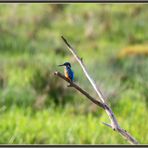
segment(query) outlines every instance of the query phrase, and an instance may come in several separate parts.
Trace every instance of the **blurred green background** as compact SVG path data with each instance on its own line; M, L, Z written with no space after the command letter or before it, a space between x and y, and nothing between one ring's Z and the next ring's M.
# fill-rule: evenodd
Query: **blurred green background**
M90 93L92 96L97 97L88 81L84 76L83 72L61 39L61 34L65 37L77 51L86 64L90 74L100 88L116 116L120 125L128 131L142 144L148 143L148 113L148 51L148 5L144 4L49 4L0 4L0 144L127 144L127 141L109 128L104 126L101 122L105 122L110 123L108 117L104 111L96 106L75 90L71 88L67 88L67 83L59 78L53 75L54 71L59 71L63 73L63 68L56 66L67 61L71 62L75 76L75 82Z

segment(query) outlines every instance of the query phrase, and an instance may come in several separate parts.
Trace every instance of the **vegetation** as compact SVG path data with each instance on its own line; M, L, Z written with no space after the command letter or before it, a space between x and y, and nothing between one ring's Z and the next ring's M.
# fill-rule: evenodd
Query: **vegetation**
M142 144L146 144L148 140L148 113L148 61L147 57L148 49L148 32L147 28L148 20L148 6L144 4L17 4L13 4L1 4L0 7L0 115L1 119L0 124L0 144L128 144L119 135L100 123L103 121L109 123L109 120L105 112L95 106L81 95L71 88L67 88L67 84L52 74L57 70L63 73L63 69L57 66L67 61L71 62L75 75L75 82L94 96L96 96L91 86L84 76L82 71L78 64L66 48L60 37L62 35L66 37L73 46L77 49L79 54L83 59L89 70L90 74L101 88L102 91L118 120L120 125L128 131Z

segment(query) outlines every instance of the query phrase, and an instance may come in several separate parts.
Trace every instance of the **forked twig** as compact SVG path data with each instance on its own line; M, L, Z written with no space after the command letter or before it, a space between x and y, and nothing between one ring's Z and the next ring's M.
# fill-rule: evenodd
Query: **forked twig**
M72 47L62 35L62 38L65 43L70 51L74 56L80 65L84 73L93 87L97 94L98 94L100 101L97 99L95 99L92 97L85 91L73 82L71 82L62 75L61 73L57 72L53 73L56 75L68 82L70 83L71 87L73 87L83 94L84 95L94 103L105 110L107 114L108 115L111 122L111 125L103 122L103 124L107 126L112 128L114 130L121 134L124 138L126 138L128 142L130 142L132 144L138 144L138 142L125 130L121 128L120 127L118 123L114 114L111 109L106 103L104 100L103 96L100 90L101 89L98 89L96 85L92 79L89 75L86 69L86 67L83 62L82 59L83 58L79 58L76 53L75 49L73 48Z

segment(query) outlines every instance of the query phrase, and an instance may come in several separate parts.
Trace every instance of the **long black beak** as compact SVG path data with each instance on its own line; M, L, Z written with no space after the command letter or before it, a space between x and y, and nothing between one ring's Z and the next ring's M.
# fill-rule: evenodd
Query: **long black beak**
M57 66L66 66L63 64L59 65Z

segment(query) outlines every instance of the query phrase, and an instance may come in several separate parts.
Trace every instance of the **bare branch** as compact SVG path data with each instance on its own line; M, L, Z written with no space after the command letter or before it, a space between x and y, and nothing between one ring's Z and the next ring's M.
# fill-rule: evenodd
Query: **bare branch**
M106 103L100 90L101 89L98 89L95 83L88 73L88 72L85 65L84 64L81 57L80 59L79 57L76 53L76 50L68 43L66 39L62 36L62 38L64 42L67 46L70 51L76 59L80 65L85 75L91 84L98 95L100 100L101 100L101 102L97 99L95 99L88 94L87 92L82 89L77 85L75 83L71 82L64 77L63 75L58 72L55 72L55 76L56 75L62 78L66 81L70 83L70 86L75 88L83 94L88 98L94 103L104 109L109 117L110 121L111 121L111 125L106 123L102 123L105 124L107 126L112 128L113 130L118 132L119 133L125 138L132 144L138 144L138 143L128 132L121 128L120 127L112 110L111 109Z

